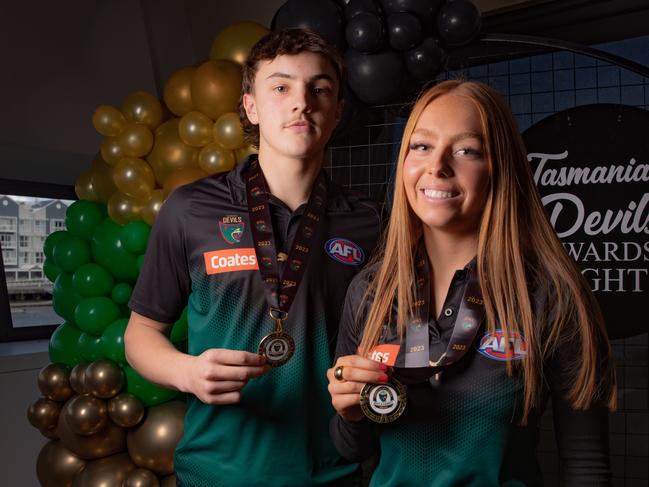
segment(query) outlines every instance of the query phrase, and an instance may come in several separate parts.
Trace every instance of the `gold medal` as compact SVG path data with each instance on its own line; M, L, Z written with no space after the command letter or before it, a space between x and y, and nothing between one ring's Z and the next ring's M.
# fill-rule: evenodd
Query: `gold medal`
M293 338L288 333L281 331L276 331L266 336L260 341L258 353L266 358L266 363L272 367L278 367L286 363L292 356L295 350L295 344Z
M406 407L407 399L405 388L400 382L393 378L387 384L375 384L371 383L365 384L360 394L360 403L361 409L365 416L376 423L389 423L398 419L403 413Z

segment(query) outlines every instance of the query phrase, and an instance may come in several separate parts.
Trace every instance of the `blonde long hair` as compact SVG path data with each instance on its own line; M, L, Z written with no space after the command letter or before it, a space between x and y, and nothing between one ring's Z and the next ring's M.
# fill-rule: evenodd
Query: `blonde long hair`
M481 83L452 80L440 83L424 92L415 103L404 130L397 164L393 205L386 233L378 259L381 263L366 295L375 297L370 305L360 349L364 356L379 341L384 323L389 323L393 301L397 303L397 330L402 337L414 303L414 255L422 233L422 224L409 206L403 181L403 165L414 128L425 108L436 98L451 92L472 102L480 115L484 139L484 151L491 170L487 198L479 229L477 260L477 272L485 303L488 330L493 332L497 324L507 338L515 333L524 336L528 345L526 359L520 362L524 384L524 400L522 422L526 422L530 410L538 405L543 378L542 372L545 361L551 359L559 344L569 341L580 345L575 357L576 372L568 398L575 409L586 409L596 400L604 402L612 410L616 404L615 376L610 347L600 310L585 280L555 234L544 210L515 120L508 106L494 90ZM536 315L532 301L532 285L551 290L552 317L547 309L540 315ZM508 373L512 373L514 364L507 362Z

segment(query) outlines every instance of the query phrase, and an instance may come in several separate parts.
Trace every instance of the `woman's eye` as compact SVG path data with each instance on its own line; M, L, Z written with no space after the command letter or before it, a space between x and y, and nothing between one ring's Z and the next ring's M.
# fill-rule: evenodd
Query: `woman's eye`
M479 150L471 147L464 147L458 149L454 152L456 155L472 157L481 157L483 153Z
M430 144L413 142L409 146L409 150L412 151L424 152L430 150L431 148Z

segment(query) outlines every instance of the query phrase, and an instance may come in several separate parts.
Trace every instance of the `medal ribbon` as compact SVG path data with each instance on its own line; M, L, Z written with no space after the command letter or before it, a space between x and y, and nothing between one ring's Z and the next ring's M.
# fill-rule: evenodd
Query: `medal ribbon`
M246 185L248 209L252 235L260 273L264 284L265 295L270 307L270 314L281 330L281 322L285 321L303 278L311 249L319 225L325 213L326 189L324 173L320 172L315 182L305 210L290 249L281 277L278 270L277 254L270 211L267 184L257 159L251 163L247 176Z

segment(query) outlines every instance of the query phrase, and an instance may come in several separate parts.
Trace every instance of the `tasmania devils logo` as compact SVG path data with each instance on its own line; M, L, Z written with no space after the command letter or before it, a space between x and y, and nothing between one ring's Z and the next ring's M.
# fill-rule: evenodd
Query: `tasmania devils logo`
M504 332L499 329L492 333L486 333L481 339L477 348L480 353L488 358L500 361L519 360L523 359L527 354L527 345L522 336L516 333L509 334L509 343L506 342Z
M332 238L325 243L325 250L330 257L339 262L349 265L361 265L365 259L364 253L361 247L349 240L341 238Z

